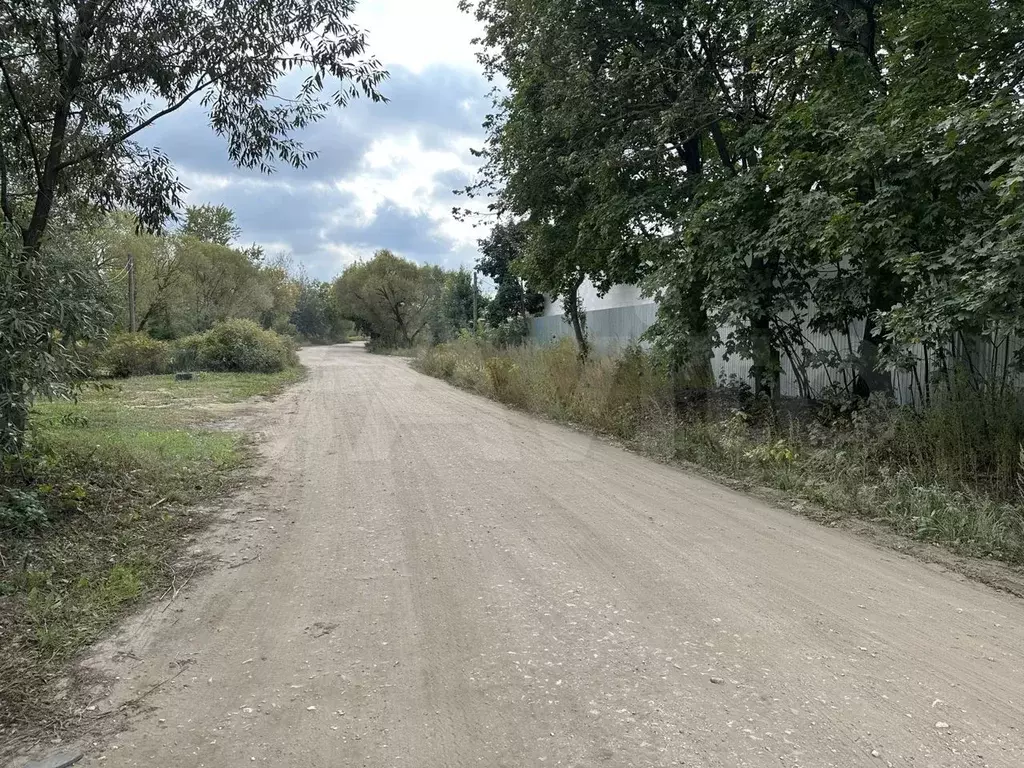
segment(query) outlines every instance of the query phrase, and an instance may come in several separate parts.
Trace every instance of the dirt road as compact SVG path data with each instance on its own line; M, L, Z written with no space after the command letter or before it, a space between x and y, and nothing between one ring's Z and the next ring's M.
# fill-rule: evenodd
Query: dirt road
M271 484L253 494L267 504L237 516L237 568L222 567L189 587L184 596L116 640L118 685L112 700L130 698L179 673L144 698L125 732L88 750L85 765L231 768L256 764L287 768L503 766L984 766L1020 768L1024 757L1024 603L674 469L640 458L594 438L529 418L415 373L401 360L371 356L356 347L306 350L310 378L272 406L263 425Z

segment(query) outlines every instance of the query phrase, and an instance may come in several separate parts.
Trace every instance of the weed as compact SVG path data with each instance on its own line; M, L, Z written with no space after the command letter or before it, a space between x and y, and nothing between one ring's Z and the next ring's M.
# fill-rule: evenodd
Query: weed
M232 486L248 453L244 436L207 427L218 405L275 393L302 375L294 368L274 374L203 374L190 381L177 382L170 375L129 378L113 386L88 388L78 402L40 403L32 415L29 451L4 467L0 476L0 729L24 720L43 721L60 705L47 696L47 687L67 660L98 637L136 601L165 587L173 577L173 565L185 536L205 522L190 505L216 497Z
M38 529L47 526L49 519L45 505L36 492L14 488L0 488L0 534L5 532L21 536L29 535Z
M416 364L421 371L525 410L616 436L642 452L693 464L730 477L786 491L837 512L881 520L905 535L942 543L965 554L1024 562L1024 403L1019 393L987 393L960 386L934 398L929 407L917 411L878 399L848 407L835 395L816 412L781 411L752 395L742 381L726 381L717 390L680 394L668 369L638 348L627 349L619 358L595 357L583 364L569 341L542 347L528 345L501 349L479 339L461 339L422 352Z

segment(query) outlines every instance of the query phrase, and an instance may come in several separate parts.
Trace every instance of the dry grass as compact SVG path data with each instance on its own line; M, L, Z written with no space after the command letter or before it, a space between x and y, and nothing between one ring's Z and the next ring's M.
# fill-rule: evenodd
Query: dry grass
M617 358L603 357L580 363L572 343L499 349L479 340L467 339L436 347L420 355L416 365L421 371L514 407L618 437L632 448L665 460L685 462L731 478L784 491L836 512L884 522L902 534L945 544L959 553L1024 563L1024 509L1021 505L1024 469L1020 444L1024 439L1024 408L1016 394L996 399L961 390L936 399L930 408L919 411L879 403L851 412L777 412L743 394L718 391L676 396L668 372L649 355L634 349Z

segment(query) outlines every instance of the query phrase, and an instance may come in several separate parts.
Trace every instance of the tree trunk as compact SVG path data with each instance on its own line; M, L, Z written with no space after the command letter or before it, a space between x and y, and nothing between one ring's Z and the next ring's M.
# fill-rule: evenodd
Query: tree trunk
M28 423L29 404L26 399L16 398L18 393L7 393L11 399L0 405L0 457L17 455L22 451Z
M869 316L866 321L860 347L858 351L857 373L854 385L854 393L860 397L867 399L871 393L881 393L889 397L894 393L890 372L880 369L878 352L883 340L873 320Z
M766 315L760 315L752 322L752 344L753 364L751 368L751 375L754 381L753 389L756 395L767 394L773 402L777 402L781 396L780 376L781 370L781 361L779 350L771 343L770 318Z
M853 53L869 62L878 71L876 44L877 20L876 19L875 0L832 0L832 26L841 49Z
M755 395L766 394L774 403L781 397L780 385L781 361L779 349L773 343L771 329L771 315L767 308L772 304L773 282L770 267L763 258L753 258L750 267L749 278L756 287L757 297L750 324L752 362L751 373Z
M678 410L688 411L708 403L708 395L715 385L713 362L713 347L711 339L711 324L703 307L694 307L690 319L690 337L685 358L677 361L672 365L671 374L674 407Z
M83 76L85 60L93 31L93 24L97 2L79 3L77 21L70 44L57 43L66 49L62 52L68 56L68 63L62 79L60 98L55 113L47 152L39 178L32 214L28 227L23 231L23 245L31 252L39 251L54 206L61 177L61 165L66 147L68 127L74 102Z
M565 295L565 309L572 326L580 358L584 360L588 357L589 349L585 328L585 319L582 314L579 297L579 289L583 282L584 276L580 275L571 288Z

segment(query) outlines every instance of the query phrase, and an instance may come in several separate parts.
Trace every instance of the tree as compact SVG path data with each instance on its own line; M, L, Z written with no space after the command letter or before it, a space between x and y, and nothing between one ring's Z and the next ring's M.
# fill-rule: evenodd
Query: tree
M298 288L297 300L291 316L291 323L303 338L313 343L324 344L345 342L353 329L352 322L344 318L331 284L316 280L312 280L303 275L297 280Z
M443 286L443 271L438 267L422 266L399 257L387 250L378 250L371 260L349 265L335 283L335 292L343 313L369 334L371 339L385 347L409 347L416 343L435 315Z
M115 329L125 331L129 329L128 296L129 287L128 264L133 261L135 274L136 308L136 331L145 332L169 325L168 316L172 303L180 291L182 276L175 239L138 231L135 218L124 212L114 212L94 231L97 242L97 259L107 277Z
M558 13L558 3L484 2L478 9L478 17L488 22L488 41L500 54L483 60L490 76L501 76L509 82L511 93L497 100L498 115L491 120L482 187L500 185L492 209L519 221L526 243L518 269L535 287L562 301L583 357L587 352L584 321L578 298L578 288L588 276L598 286L607 286L612 242L605 227L591 227L589 216L597 201L595 189L584 169L586 164L571 159L588 153L587 129L578 130L569 108L559 104L568 94L562 83L587 77L586 62L575 62L564 51L568 38L552 19ZM567 76L562 72L565 65L574 70ZM571 98L579 97L579 89L572 89ZM586 9L576 8L581 15L587 15ZM579 63L583 72L572 67ZM526 34L530 44L523 45Z
M225 237L214 234L212 240L186 233L199 231L186 226L180 233L161 235L139 232L133 217L124 212L115 212L91 232L97 261L107 277L115 329L127 330L128 261L134 261L137 317L136 329L158 338L171 339L208 329L215 321L233 318L244 318L259 322L263 327L289 332L287 324L298 294L298 286L290 274L287 260L280 258L267 260L258 248L241 248L219 244ZM231 221L234 213L221 207L221 221ZM195 208L186 211L188 221L195 223Z
M473 276L463 266L457 270L444 272L434 317L431 322L432 343L439 343L451 340L464 331L477 331L473 324L474 318L474 300L478 315L486 314L489 301L474 284Z
M365 58L365 35L346 20L355 6L352 0L66 0L15 0L0 4L0 27L4 35L0 66L0 222L21 244L22 251L4 257L25 262L13 270L29 281L41 275L40 259L54 258L45 241L56 222L123 207L135 212L143 229L158 230L178 207L181 187L166 155L139 142L144 129L193 101L203 105L214 131L226 140L229 157L239 166L269 171L278 162L302 168L316 156L293 137L295 132L326 115L331 104L342 106L359 94L382 101L378 87L386 75L373 58ZM0 394L0 424L7 435L18 428L33 392L62 388L76 369L71 359L57 360L69 347L50 344L48 333L15 336L24 347L12 355L33 361L6 371ZM278 86L286 72L300 77L292 93L279 93ZM23 286L26 297L48 289L46 284ZM46 368L55 379L40 390ZM324 93L329 79L338 83L333 93ZM55 318L75 310L71 302ZM67 300L68 294L55 289L53 295ZM37 321L29 313L16 322ZM11 308L32 312L16 301Z
M184 236L191 237L199 240L224 246L229 246L237 240L241 233L241 228L236 224L234 212L225 206L220 205L187 206L185 220L179 232Z
M385 75L373 58L364 58L365 35L346 21L355 4L349 0L226 0L164 0L158 4L141 0L19 0L0 5L0 26L6 34L0 67L4 87L0 93L0 209L30 250L39 248L56 205L82 203L105 207L126 206L137 212L144 226L157 229L178 206L180 187L167 157L138 143L140 132L193 100L205 107L212 129L227 140L229 157L240 166L269 170L276 161L303 168L315 155L290 135L326 114L329 104L343 105L359 93L380 101L377 89ZM297 72L304 78L287 98L277 92L284 72ZM339 85L330 97L324 97L325 82L332 77Z
M481 255L477 262L477 270L493 280L496 286L496 293L487 306L486 317L489 323L496 327L514 318L524 318L541 313L544 307L544 295L529 289L526 283L516 272L517 265L524 259L527 240L527 233L522 223L507 223L499 222L491 230L487 237L479 241Z
M25 255L18 233L6 225L0 225L0 455L13 454L22 449L32 394L56 397L72 394L75 381L88 373L89 363L86 344L103 338L111 313L104 302L103 277L95 262L88 258L88 250L75 232L55 227L49 243L40 251Z

